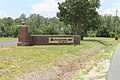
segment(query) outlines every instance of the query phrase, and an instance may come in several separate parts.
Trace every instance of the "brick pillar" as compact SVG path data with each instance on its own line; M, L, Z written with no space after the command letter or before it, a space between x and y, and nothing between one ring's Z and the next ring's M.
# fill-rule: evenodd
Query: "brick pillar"
M18 41L17 45L20 46L28 46L29 44L29 42L28 37L29 39L28 34L28 27L25 25L19 25L18 28Z

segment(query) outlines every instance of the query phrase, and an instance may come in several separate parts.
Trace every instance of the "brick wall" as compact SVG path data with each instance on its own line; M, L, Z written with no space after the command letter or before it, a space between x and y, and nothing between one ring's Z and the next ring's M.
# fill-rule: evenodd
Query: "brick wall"
M36 35L33 35L29 36L29 45L69 45L74 44L79 45L80 43L80 37L77 35L38 35L34 36ZM50 37L59 38L64 38L62 37L66 38L64 37L69 38L74 38L74 42L72 43L49 43L49 39Z
M76 35L30 35L29 37L28 32L28 27L25 25L19 25L18 30L18 41L17 45L20 46L36 45L70 45L74 44L79 45L80 43L80 36ZM59 41L51 43L51 41L50 43L51 38L56 38L58 40L64 41L63 42L59 42ZM68 39L72 39L72 42L69 42Z
M19 46L23 46L21 45L26 46L27 46L29 41L28 38L28 27L25 26L27 25L19 25L18 30L18 41L17 45Z

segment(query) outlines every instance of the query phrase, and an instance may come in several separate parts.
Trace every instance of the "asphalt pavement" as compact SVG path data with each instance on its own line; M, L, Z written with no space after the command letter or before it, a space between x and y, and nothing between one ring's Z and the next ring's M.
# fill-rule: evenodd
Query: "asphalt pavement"
M120 80L120 43L116 48L116 49L113 55L110 67L108 71L107 80Z
M17 42L7 42L3 43L0 43L1 48L2 47L6 46L10 46L17 45Z

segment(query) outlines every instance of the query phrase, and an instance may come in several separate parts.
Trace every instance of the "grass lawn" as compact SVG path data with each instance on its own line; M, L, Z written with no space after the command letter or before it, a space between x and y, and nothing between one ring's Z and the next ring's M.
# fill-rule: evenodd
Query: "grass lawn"
M106 70L110 69L109 68L109 65L112 58L113 53L115 49L115 48L120 41L116 41L112 38L94 38L95 40L99 40L103 42L102 44L106 43L104 44L106 45L108 46L106 46L96 54L94 55L93 56L93 61L89 62L85 68L84 67L82 71L82 69L76 73L75 72L74 79L75 80L85 80L83 79L88 80L99 80L97 79L104 80L105 79L107 75ZM93 74L95 75L92 75Z
M114 49L114 47L119 43L112 38L85 38L82 42L81 40L81 45L73 46L74 45L55 46L57 45L53 46L52 45L48 46L32 46L22 47L12 46L8 48L11 48L7 50L7 49L0 50L0 80L10 80L15 77L24 75L25 74L39 70L42 65L46 65L50 64L55 65L57 66L61 60L62 61L72 62L72 59L75 58L81 58L85 56L94 55L92 54L99 53L97 52L104 48L109 52L109 51ZM98 59L101 58L101 55L98 55ZM0 39L0 41L4 42L4 39ZM15 40L16 42L16 39L9 39L11 40Z
M12 42L17 41L17 38L0 38L0 43L5 42Z

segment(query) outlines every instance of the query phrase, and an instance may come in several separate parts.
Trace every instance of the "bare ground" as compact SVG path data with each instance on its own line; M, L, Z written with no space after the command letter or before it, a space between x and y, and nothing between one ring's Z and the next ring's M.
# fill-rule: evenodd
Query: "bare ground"
M12 48L0 48L0 50L6 51L7 50L12 50Z

